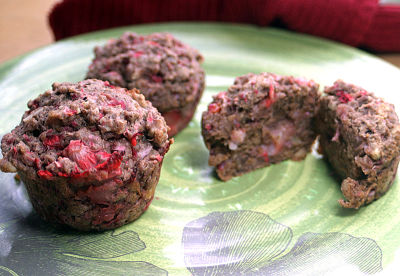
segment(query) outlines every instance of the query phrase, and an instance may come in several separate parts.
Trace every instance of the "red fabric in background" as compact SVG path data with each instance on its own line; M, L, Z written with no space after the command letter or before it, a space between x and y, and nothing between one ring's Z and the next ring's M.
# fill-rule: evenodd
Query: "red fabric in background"
M400 52L400 5L380 5L377 0L235 0L78 0L64 0L54 6L49 16L49 22L56 40L87 32L119 26L156 22L179 21L212 21L246 23L264 26L277 24L291 30L327 38L351 45L375 51Z

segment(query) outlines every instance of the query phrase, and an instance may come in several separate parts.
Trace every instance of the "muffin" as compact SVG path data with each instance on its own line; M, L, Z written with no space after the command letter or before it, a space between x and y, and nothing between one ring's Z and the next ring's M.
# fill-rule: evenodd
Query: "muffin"
M208 106L208 110L202 114L202 134L206 147L210 150L209 165L216 167L216 171L220 179L226 181L235 176L241 175L250 171L289 159L300 160L304 159L316 138L312 125L317 109L319 94L318 90L319 85L312 81L303 79L267 73L255 74L250 73L236 78L233 85L229 89L216 95Z
M109 40L106 45L94 49L95 57L89 67L87 78L94 78L109 81L111 85L123 87L130 89L137 88L159 111L164 117L170 129L169 136L173 136L185 128L192 118L204 89L205 81L205 74L200 65L204 60L198 51L181 42L168 33L156 33L148 35L143 35L127 32L117 39Z
M98 80L87 80L77 83L54 83L52 88L28 103L29 110L25 112L19 125L3 137L1 144L3 158L0 162L0 169L5 172L17 172L26 187L33 206L37 213L48 221L66 225L81 230L96 230L113 229L136 219L147 209L153 198L164 156L172 141L168 139L167 126L163 117L138 91L111 87L109 83Z
M320 109L317 116L316 125L320 138L320 147L321 151L342 181L341 189L345 198L338 201L343 207L356 209L381 197L391 186L395 178L399 161L400 145L400 130L399 121L392 104L387 103L373 94L360 87L337 80L332 87L325 87L326 96L321 98Z

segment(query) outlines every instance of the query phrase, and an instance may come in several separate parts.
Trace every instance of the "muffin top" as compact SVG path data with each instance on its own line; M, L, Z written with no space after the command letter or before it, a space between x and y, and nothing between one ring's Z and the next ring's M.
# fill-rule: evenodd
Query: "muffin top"
M281 121L287 111L298 108L298 104L301 100L304 116L310 118L314 115L316 110L315 106L319 95L318 89L319 85L313 81L300 78L295 78L291 76L282 76L271 73L264 72L259 74L250 73L236 78L233 85L229 87L227 91L223 91L214 96L212 101L208 106L208 110L202 113L203 132L210 133L220 139L229 139L237 135L232 135L232 131L236 129L243 131L254 127L252 124L266 120L272 122L277 121ZM294 118L290 118L294 121L298 120L302 116L297 116ZM294 116L297 113L292 112Z
M233 85L229 87L226 92L221 92L215 96L213 103L218 105L223 109L227 108L228 104L236 106L245 110L252 110L259 104L261 109L270 107L275 102L292 94L308 94L310 87L317 92L319 85L314 82L314 81L301 78L297 78L289 76L282 76L271 73L264 72L259 74L250 73L236 78ZM213 106L208 109L212 112Z
M156 33L148 35L140 35L130 32L126 32L118 39L111 39L103 46L94 48L95 56L87 74L87 78L96 78L104 80L108 80L111 84L131 89L135 88L139 89L152 104L161 112L166 112L170 110L181 108L192 102L196 101L198 93L201 93L204 85L204 71L199 64L204 60L199 52L178 40L168 33Z
M132 168L146 166L146 162L160 162L168 148L170 143L167 133L168 127L159 112L136 90L128 90L111 86L108 82L90 79L76 83L54 83L52 90L47 91L28 103L29 110L25 112L19 125L3 137L1 145L4 158L0 162L0 168L4 171L18 171L44 179L51 179L55 177L63 177L88 181L94 180L99 181L119 176L124 180L128 179L136 173Z
M367 144L362 148L355 147L355 151L361 152L363 151L374 160L379 160L383 157L389 154L391 156L399 154L400 134L400 124L393 105L389 103L360 87L338 80L331 87L326 87L324 91L326 95L321 101L328 110L326 112L335 112L341 128L341 133L340 137L353 142L357 145L365 143ZM339 138L333 137L333 141Z

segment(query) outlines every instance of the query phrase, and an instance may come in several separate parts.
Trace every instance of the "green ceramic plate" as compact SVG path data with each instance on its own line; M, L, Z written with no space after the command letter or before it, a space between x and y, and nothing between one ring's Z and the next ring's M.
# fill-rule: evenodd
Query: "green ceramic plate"
M165 160L155 198L149 209L140 219L115 231L93 234L57 231L45 224L33 214L22 185L16 183L11 175L0 174L0 275L220 275L224 274L243 275L313 275L347 273L388 273L398 270L400 242L400 188L398 183L381 199L357 211L342 209L337 201L341 196L339 185L326 163L314 153L301 162L286 161L225 182L219 181L207 163L208 155L200 134L200 117L214 94L225 89L232 84L234 77L250 72L268 72L312 78L323 86L331 84L339 78L362 86L395 103L398 110L400 102L396 97L400 70L364 52L332 42L271 28L261 28L239 25L182 23L127 27L88 34L59 42L8 62L0 66L0 132L4 134L18 124L28 100L51 87L52 82L81 81L93 56L92 48L113 37L117 37L127 30L143 33L167 31L201 51L205 58L204 68L207 74L207 87L196 114L188 128L178 135Z

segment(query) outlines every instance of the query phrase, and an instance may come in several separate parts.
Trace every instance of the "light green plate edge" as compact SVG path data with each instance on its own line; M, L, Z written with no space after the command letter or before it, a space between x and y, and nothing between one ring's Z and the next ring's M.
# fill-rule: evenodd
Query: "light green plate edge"
M187 129L178 135L165 160L155 199L146 213L138 220L116 231L132 230L137 232L146 245L146 250L118 258L113 260L129 260L149 262L168 271L170 275L190 275L184 264L181 242L183 227L189 222L215 211L250 210L266 213L278 222L288 226L293 230L293 238L287 250L291 248L299 236L306 232L341 232L360 237L367 237L375 240L382 250L384 271L396 271L395 262L400 244L400 223L399 206L400 191L398 183L381 199L357 211L342 209L337 202L341 195L338 182L334 179L327 165L317 155L310 155L302 162L287 161L248 174L225 183L218 180L207 163L208 153L203 144L200 132L200 118L213 94L225 90L232 84L234 77L250 72L258 73L264 71L287 75L302 76L313 79L323 86L332 84L337 78L360 85L395 104L399 111L399 101L396 97L400 72L397 68L369 54L353 48L325 40L271 28L260 28L243 25L200 23L171 23L125 27L83 35L61 41L0 65L0 89L2 97L0 104L0 133L7 133L19 122L27 101L51 87L51 83L66 81L75 82L83 79L93 55L92 50L94 46L103 44L107 39L120 36L126 30L140 33L170 32L183 41L198 49L205 57L204 67L207 75L206 90L194 118Z

